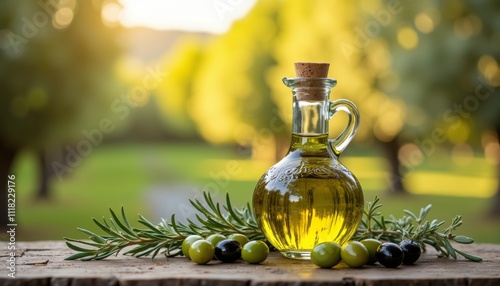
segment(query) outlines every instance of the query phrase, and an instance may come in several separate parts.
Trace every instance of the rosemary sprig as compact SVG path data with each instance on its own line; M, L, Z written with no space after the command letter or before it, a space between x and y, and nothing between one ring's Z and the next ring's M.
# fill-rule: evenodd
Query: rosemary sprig
M249 204L240 209L234 208L227 193L225 205L221 205L213 200L209 192L205 192L203 196L203 202L197 199L189 200L192 206L199 212L196 216L197 222L190 221L186 224L177 221L174 214L169 221L163 219L156 225L140 215L138 221L144 228L131 227L122 206L120 217L110 208L111 218L99 220L93 219L94 223L105 233L100 235L85 229L77 229L89 236L87 240L65 238L67 246L77 252L65 259L70 260L100 260L119 253L123 250L128 249L123 254L137 257L150 256L154 258L159 254L171 257L181 255L182 241L188 236L194 234L205 236L215 233L226 235L237 233L243 234L252 240L266 240L256 222L254 214ZM482 261L479 257L465 253L453 247L449 241L465 244L474 243L472 238L451 233L462 224L462 216L456 216L449 227L440 232L439 228L444 222L424 220L431 208L431 204L421 210L418 216L408 210L404 210L406 215L398 219L391 215L387 220L378 209L383 205L379 204L379 199L376 195L373 201L367 203L362 220L353 239L375 238L384 241L399 242L404 239L413 239L425 250L426 245L432 246L439 252L441 256L457 258L457 253L472 261Z
M100 235L85 229L78 228L78 230L88 235L88 240L65 238L67 246L78 253L65 258L68 260L100 260L119 253L126 248L131 248L123 254L139 257L148 256L156 257L159 253L171 258L182 254L181 250L182 242L187 236L195 234L205 236L215 233L226 235L237 233L243 234L253 240L265 240L257 224L252 210L249 205L241 209L233 208L228 193L226 197L226 204L222 206L214 201L209 193L205 191L203 203L199 199L189 200L192 206L199 212L196 216L197 222L190 221L186 224L177 221L174 213L169 222L163 218L157 226L141 215L137 221L146 228L136 228L131 226L127 218L123 206L121 210L121 219L117 216L113 210L109 209L111 216L107 222L105 218L100 221L94 218L94 223L106 234Z
M375 196L373 202L368 202L362 220L353 239L360 240L366 238L375 238L384 241L389 241L398 243L405 239L411 239L418 243L424 251L427 244L433 247L438 251L440 256L449 257L456 259L458 254L469 260L478 262L483 260L479 257L469 254L452 247L451 241L462 244L470 244L474 242L472 238L461 235L457 235L453 233L462 223L462 218L459 214L453 218L449 227L439 232L439 228L446 222L435 220L430 221L425 219L432 207L430 204L420 210L418 215L408 210L404 210L405 216L396 219L393 215L386 219L378 209L382 206L379 202L379 197Z

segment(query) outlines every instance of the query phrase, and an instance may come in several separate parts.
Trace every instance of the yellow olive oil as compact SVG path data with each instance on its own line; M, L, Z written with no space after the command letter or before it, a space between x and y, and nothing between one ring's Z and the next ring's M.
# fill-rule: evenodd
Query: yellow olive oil
M265 173L258 182L254 192L253 205L259 225L269 242L286 257L301 259L309 259L312 248L319 243L328 241L342 244L351 238L355 232L362 217L363 203L363 196L360 184L351 172L337 160L337 156L328 150L328 134L310 135L292 134L292 142L290 150L284 158Z

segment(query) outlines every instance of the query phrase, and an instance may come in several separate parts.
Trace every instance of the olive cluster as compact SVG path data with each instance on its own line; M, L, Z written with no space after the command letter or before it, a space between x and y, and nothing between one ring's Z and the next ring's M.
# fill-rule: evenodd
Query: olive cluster
M269 248L264 242L257 240L250 241L245 235L239 234L233 234L226 238L224 235L218 234L212 234L205 239L198 235L191 235L185 238L182 244L182 253L194 262L198 264L206 264L215 259L225 263L235 262L237 260L241 258L246 262L253 264L259 264L267 259L269 252Z
M421 248L417 243L411 240L403 240L399 245L391 242L382 243L381 241L374 239L365 239L360 241L350 241L341 246L332 242L324 242L315 246L311 253L311 259L314 264L322 268L329 268L333 267L342 261L349 267L357 268L367 264L372 264L379 263L384 266L390 268L396 268L402 264L409 265L415 263L419 258L421 254Z

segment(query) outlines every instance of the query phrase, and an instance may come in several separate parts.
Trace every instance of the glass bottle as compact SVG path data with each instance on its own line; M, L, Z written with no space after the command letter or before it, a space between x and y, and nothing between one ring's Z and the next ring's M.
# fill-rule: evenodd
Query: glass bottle
M309 77L283 78L284 84L292 89L293 101L293 115L291 144L287 155L280 161L269 169L259 180L253 194L253 205L258 224L269 242L286 257L298 259L309 259L312 248L319 243L328 241L337 243L341 245L352 237L357 228L362 216L364 201L361 187L355 176L339 162L339 156L349 143L357 130L359 122L359 113L355 105L349 101L341 99L333 101L329 100L330 89L336 85L336 80L325 77ZM341 134L333 139L329 139L328 128L330 119L338 110L348 113L348 124ZM308 63L310 68L315 63Z

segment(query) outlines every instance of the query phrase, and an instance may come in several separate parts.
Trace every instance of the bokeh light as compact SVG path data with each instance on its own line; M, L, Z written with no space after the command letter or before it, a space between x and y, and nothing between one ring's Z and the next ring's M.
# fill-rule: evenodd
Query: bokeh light
M410 50L416 48L418 44L418 36L416 32L412 28L408 27L403 27L398 30L397 36L398 42L403 48Z
M433 31L435 27L435 25L433 20L427 13L423 12L420 12L415 18L415 24L418 30L423 33L429 33Z
M73 11L71 8L67 7L61 7L63 8L58 9L54 15L52 19L52 23L55 28L58 29L64 29L68 27L71 23L73 21L74 15Z

